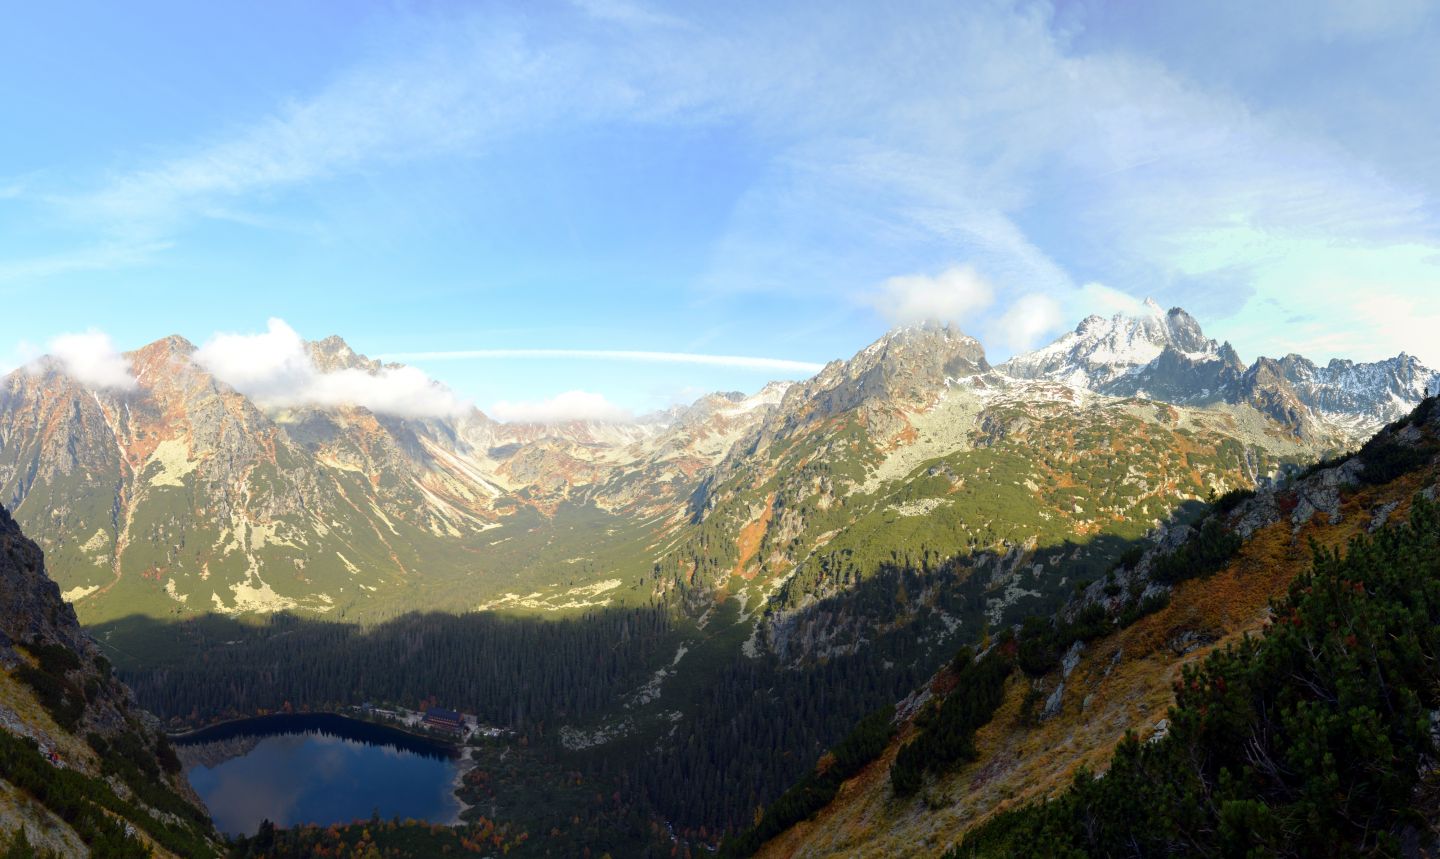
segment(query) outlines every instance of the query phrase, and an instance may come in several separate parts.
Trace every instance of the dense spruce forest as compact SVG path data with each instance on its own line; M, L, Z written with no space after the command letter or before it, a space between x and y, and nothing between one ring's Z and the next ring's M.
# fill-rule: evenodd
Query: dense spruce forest
M642 684L655 663L669 658L677 633L670 614L657 608L597 612L558 622L488 614L413 614L369 628L276 615L253 627L214 617L148 631L155 648L205 654L156 667L134 668L119 658L119 670L144 706L167 719L189 725L286 708L314 710L373 701L417 706L430 700L478 714L481 719L539 738L552 720L593 716L617 709L623 696ZM888 563L852 591L821 601L812 612L861 620L864 630L895 624L861 648L847 647L806 664L789 666L768 653L754 659L735 653L675 706L684 708L693 726L682 742L656 746L643 737L648 753L620 757L603 748L574 757L595 775L640 790L657 812L687 834L706 836L750 824L756 809L774 800L865 713L903 697L954 653L941 612L975 630L984 626L983 577L961 575L960 562L926 562L913 567Z
M949 658L956 647L942 617L959 618L967 631L984 627L983 577L968 574L955 562L914 567L888 563L852 591L819 602L806 615L861 618L868 638L864 646L840 646L801 665L787 664L769 653L755 659L736 654L698 691L689 711L693 727L681 743L662 746L653 757L631 763L632 775L670 819L708 827L710 832L738 830L751 824L758 809L773 801L812 766L817 756L841 740L862 717L905 696ZM928 595L928 603L917 605L922 595Z
M407 615L371 628L278 615L252 626L213 617L175 625L154 624L145 634L157 649L172 648L175 655L200 654L151 667L136 668L117 655L118 669L144 707L164 717L192 724L286 708L316 710L370 701L415 706L431 700L477 714L481 720L525 730L559 717L580 718L614 706L617 697L640 684L663 650L673 649L671 616L659 609L617 609L554 621L481 613L458 615L436 613ZM104 642L104 627L96 635Z

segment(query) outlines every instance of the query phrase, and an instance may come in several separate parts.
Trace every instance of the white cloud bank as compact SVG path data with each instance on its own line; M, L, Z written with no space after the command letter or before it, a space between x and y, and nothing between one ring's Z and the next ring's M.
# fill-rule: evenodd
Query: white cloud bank
M927 322L941 322L962 325L976 313L990 306L994 300L994 288L972 266L954 266L934 276L920 275L899 276L886 279L872 299L873 306L891 323L900 325Z
M350 405L364 407L376 413L414 419L454 417L470 408L448 389L414 367L385 367L374 374L355 367L322 373L314 365L299 334L282 320L272 317L264 334L221 333L214 336L196 351L195 360L217 378L266 407L312 406L330 408Z
M963 327L979 328L989 345L1002 345L1011 351L1034 347L1042 337L1054 333L1065 324L1066 318L1060 302L1046 294L1033 292L1016 299L998 316L988 312L996 302L996 290L988 280L971 265L956 265L934 276L921 274L892 277L886 280L868 298L869 303L891 324L901 325L931 322L948 323ZM1114 291L1096 285L1095 295L1100 290Z
M66 374L87 387L98 389L127 391L136 388L136 381L131 371L130 362L117 350L108 334L93 329L83 333L66 333L53 338L48 345L48 353L60 366Z
M632 420L633 416L629 411L609 401L601 394L572 389L547 400L513 402L500 400L491 407L490 414L499 420L509 422L553 424L572 421L625 422Z
M1100 283L1092 282L1082 286L1072 300L1070 310L1076 321L1085 315L1095 314L1109 317L1118 314L1137 317L1148 315L1149 311L1142 299Z
M1034 347L1045 336L1053 333L1065 324L1066 320L1058 301L1043 294L1028 294L1016 300L997 321L995 332L1011 350L1022 350Z

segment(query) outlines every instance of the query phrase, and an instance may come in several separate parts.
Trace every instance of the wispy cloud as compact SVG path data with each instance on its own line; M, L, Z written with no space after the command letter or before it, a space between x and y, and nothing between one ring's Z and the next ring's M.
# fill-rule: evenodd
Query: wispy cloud
M935 275L912 275L892 277L883 282L871 300L876 310L894 324L905 324L932 321L964 324L976 313L989 307L994 301L994 287L971 266L955 266Z
M1107 42L1107 34L1133 26L1107 17L1106 4L920 4L880 15L866 6L761 4L737 12L714 3L679 12L621 0L579 0L553 14L506 15L488 8L407 22L405 37L327 84L88 190L52 195L78 223L92 224L101 250L0 263L0 279L136 264L182 238L186 225L201 219L270 225L266 210L298 189L416 160L480 156L510 140L618 123L629 128L722 127L760 152L760 168L738 189L697 284L716 295L750 290L800 296L816 303L860 295L894 276L970 262L992 281L996 301L966 310L981 326L1024 332L1015 300L1035 295L1069 310L1096 296L1081 284L1100 279L1121 295L1151 294L1211 318L1254 312L1254 301L1303 302L1314 280L1286 280L1289 247L1318 245L1363 248L1378 272L1411 246L1427 247L1440 260L1439 173L1428 156L1435 126L1422 68L1414 87L1379 87L1362 79L1343 104L1313 98L1302 113L1274 106L1268 92L1299 90L1297 62L1275 79L1288 59L1331 64L1326 53L1337 39L1353 51L1413 31L1423 37L1436 15L1424 3L1326 4L1295 27L1229 26L1275 4L1221 5L1152 15L1207 31L1210 46L1243 31L1246 53L1267 64L1253 87L1185 59L1192 33ZM1423 308L1440 274L1440 262L1414 262L1406 278L1378 285L1411 308ZM1420 157L1370 138L1388 136L1354 121L1350 107L1383 104ZM451 353L453 357L546 357L538 354ZM1349 314L1323 318L1325 330L1343 330ZM1378 327L1363 334L1368 348L1391 335Z
M1042 338L1055 333L1066 322L1059 301L1042 294L1030 294L1021 297L1012 304L995 323L994 330L1000 342L1010 349L1019 351L1037 346Z
M95 246L79 248L72 251L14 260L0 260L0 282L35 281L66 273L82 271L100 271L136 265L149 260L173 246L170 241L146 241L137 243L109 242Z
M815 373L824 367L821 363L775 358L678 352L626 350L556 349L534 348L530 349L495 349L404 352L388 353L377 357L387 361L444 361L498 359L535 359L594 360L666 364L684 364L791 373Z

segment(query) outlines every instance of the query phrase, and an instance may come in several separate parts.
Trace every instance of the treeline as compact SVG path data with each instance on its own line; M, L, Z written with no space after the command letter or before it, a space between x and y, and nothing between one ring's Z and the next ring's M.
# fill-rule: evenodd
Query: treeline
M33 643L20 645L36 660L36 665L21 662L15 675L30 687L38 700L60 727L69 732L74 732L85 713L87 702L93 701L99 690L98 680L89 678L84 691L71 680L70 674L81 670L82 664L75 652L60 644Z
M169 626L157 623L145 633L186 656L166 666L142 668L121 666L120 673L144 707L163 716L194 723L285 708L315 710L367 701L396 703L413 707L430 701L477 714L481 720L528 730L556 719L581 718L613 707L619 695L638 686L673 644L671 619L664 610L639 608L610 610L554 621L480 613L455 616L441 613L408 615L367 630L351 624L313 621L280 614L253 626L210 618Z
M263 821L256 834L231 841L229 859L315 859L319 857L353 857L357 859L381 859L388 856L491 856L508 854L526 844L529 836L485 820L461 826L452 827L412 820L382 820L376 815L369 820L324 827L312 825L278 828L269 820Z
M1218 517L1213 516L1206 519L1195 534L1174 552L1157 558L1152 568L1151 579L1162 584L1172 585L1191 578L1209 575L1221 569L1243 544L1242 538L1228 529Z
M1004 814L966 838L950 857L1037 855L1068 857L1108 855L1247 855L1290 856L1401 855L1405 845L1429 839L1426 782L1435 765L1431 714L1440 707L1440 508L1417 497L1409 521L1354 540L1344 554L1316 548L1312 569L1294 582L1263 635L1211 655L1199 668L1187 668L1178 684L1167 736L1143 745L1130 735L1118 748L1103 779L1083 771L1065 793L1050 802Z

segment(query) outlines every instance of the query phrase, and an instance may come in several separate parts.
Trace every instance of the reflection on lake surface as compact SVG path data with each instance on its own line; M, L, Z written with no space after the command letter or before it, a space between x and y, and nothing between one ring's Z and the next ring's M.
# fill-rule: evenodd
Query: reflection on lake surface
M262 820L268 819L280 825L347 823L377 813L383 818L412 818L443 823L454 822L460 806L453 794L458 764L453 748L390 729L331 715L267 716L218 726L175 741L182 754L207 751L204 762L188 767L188 779L208 806L219 830L228 834L254 834Z

